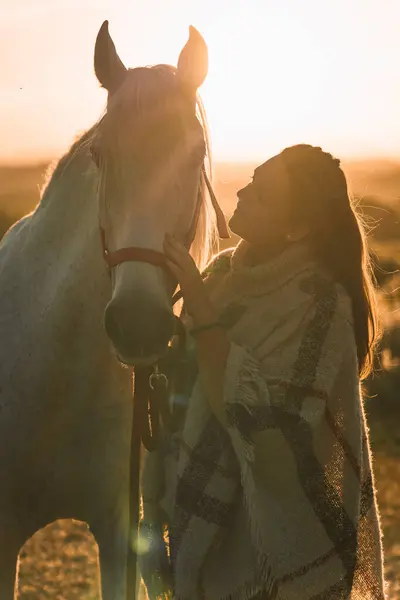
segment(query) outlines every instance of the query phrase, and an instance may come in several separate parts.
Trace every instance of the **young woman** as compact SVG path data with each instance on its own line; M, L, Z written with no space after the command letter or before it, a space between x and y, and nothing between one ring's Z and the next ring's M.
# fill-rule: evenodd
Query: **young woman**
M165 240L165 253L183 291L188 332L188 364L193 364L186 391L175 396L178 431L166 433L162 449L147 456L142 480L144 511L141 534L149 539L141 571L151 598L172 597L178 600L245 600L264 599L295 600L383 600L384 594L381 536L360 383L370 372L377 335L373 288L362 228L349 199L346 181L338 160L314 146L291 146L256 169L251 183L238 192L238 204L229 225L242 239L237 247L215 257L204 282L185 248L171 237Z

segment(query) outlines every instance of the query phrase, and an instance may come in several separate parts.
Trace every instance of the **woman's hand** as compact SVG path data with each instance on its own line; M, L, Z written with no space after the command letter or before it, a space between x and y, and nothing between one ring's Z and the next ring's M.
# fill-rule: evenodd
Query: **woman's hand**
M183 294L187 311L193 318L195 327L216 323L218 319L218 314L208 295L202 278L192 258L186 248L171 236L167 235L163 244L168 266L177 278ZM223 404L223 392L226 363L230 348L230 344L225 331L221 327L204 329L201 334L195 336L199 372L206 390L207 400L213 413L223 426L227 426L225 412Z
M211 322L216 321L218 317L216 310L208 295L201 275L193 259L183 244L167 233L164 242L164 252L167 260L167 264L171 271L176 277L180 285L185 303L185 307L189 315L192 316L197 326Z

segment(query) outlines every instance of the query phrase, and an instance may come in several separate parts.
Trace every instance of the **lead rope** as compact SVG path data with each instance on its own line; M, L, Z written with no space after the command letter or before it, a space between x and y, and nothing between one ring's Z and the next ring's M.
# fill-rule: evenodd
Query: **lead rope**
M166 428L173 430L173 417L168 405L168 398L170 381L165 373L161 371L158 363L152 367L134 368L133 411L130 456L130 477L129 486L130 492L128 546L126 582L126 600L136 600L139 594L140 582L137 571L137 559L140 541L139 536L140 512L140 484L141 444L150 452L155 450L159 441L160 433L160 418ZM177 316L175 334L179 340L175 352L181 353L185 346L185 330L181 321ZM173 348L169 348L171 359L170 365L166 364L167 371L171 372L176 361ZM174 305L181 297L181 293L177 291L172 300Z
M138 597L140 578L137 577L137 558L139 547L140 499L141 444L149 451L154 451L159 440L160 430L160 415L168 414L168 377L160 371L157 364L152 372L151 368L134 369L133 417L132 424L130 455L130 482L129 525L126 588L126 598L134 600Z

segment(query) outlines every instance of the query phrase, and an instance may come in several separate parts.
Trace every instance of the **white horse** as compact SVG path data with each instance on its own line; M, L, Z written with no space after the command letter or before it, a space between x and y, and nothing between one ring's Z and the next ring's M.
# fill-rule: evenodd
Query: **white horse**
M127 70L119 59L105 22L98 33L95 50L95 72L102 86L108 90L107 110L101 120L77 141L57 165L34 212L21 220L5 236L0 247L0 333L1 339L0 376L0 599L13 599L17 556L22 544L39 529L59 518L73 518L87 522L99 546L103 600L124 600L128 522L128 477L132 408L132 371L123 366L153 361L165 351L173 326L171 299L174 284L161 267L143 262L124 262L109 271L102 255L100 225L110 252L133 246L161 252L166 231L186 241L196 218L197 232L191 247L199 262L210 238L210 214L200 177L208 140L203 117L199 117L197 91L207 74L207 45L193 27L176 68L166 65Z

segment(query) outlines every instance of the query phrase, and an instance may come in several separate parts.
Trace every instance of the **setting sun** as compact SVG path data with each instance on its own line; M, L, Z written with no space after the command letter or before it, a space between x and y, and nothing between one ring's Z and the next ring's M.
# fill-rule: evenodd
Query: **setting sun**
M275 12L268 15L266 9L262 12L257 8L239 11L225 20L223 31L213 30L208 39L211 58L211 71L202 92L211 122L218 154L225 154L231 158L256 157L279 148L295 136L304 137L312 133L318 118L315 108L319 106L323 88L323 75L324 57L319 53L317 44L307 35L307 31L288 14Z

